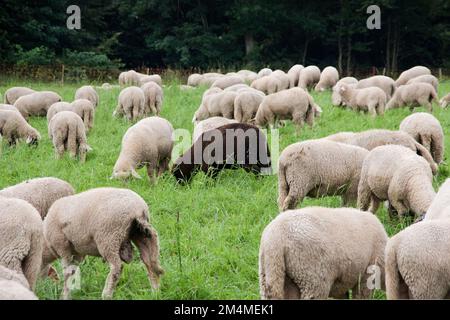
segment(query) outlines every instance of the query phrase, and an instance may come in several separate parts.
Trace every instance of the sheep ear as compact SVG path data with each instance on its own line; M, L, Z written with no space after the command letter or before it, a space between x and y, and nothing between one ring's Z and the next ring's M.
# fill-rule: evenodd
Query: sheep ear
M132 168L131 173L133 177L138 179L142 179L142 177L133 169Z

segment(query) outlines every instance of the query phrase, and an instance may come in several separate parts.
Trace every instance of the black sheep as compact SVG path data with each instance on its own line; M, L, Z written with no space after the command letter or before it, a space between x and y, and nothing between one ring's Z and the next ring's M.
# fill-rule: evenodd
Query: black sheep
M263 132L255 126L242 123L231 123L203 133L185 153L175 161L172 171L178 182L184 182L189 181L196 172L200 170L212 177L216 177L219 172L223 169L231 169L244 168L247 172L271 174L271 166L270 153L266 138Z

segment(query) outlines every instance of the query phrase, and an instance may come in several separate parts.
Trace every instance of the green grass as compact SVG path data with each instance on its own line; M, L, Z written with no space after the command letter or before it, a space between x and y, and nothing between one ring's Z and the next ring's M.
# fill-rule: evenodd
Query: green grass
M46 118L31 118L30 123L41 132L43 139L36 149L22 144L10 149L4 142L0 162L0 188L15 184L30 178L52 176L66 180L79 192L97 187L108 186L130 188L142 196L150 206L151 222L159 232L161 244L161 261L166 273L162 280L161 290L157 294L151 291L144 267L140 262L137 253L132 263L124 266L123 274L114 295L115 299L258 299L258 252L260 236L263 229L278 213L277 202L277 175L259 179L242 171L223 171L215 182L199 173L190 186L178 186L168 172L153 186L145 179L122 182L109 179L114 164L119 153L122 136L131 124L123 120L111 118L120 90L116 88L109 91L99 89L100 104L96 112L94 129L89 133L88 141L94 151L88 155L85 165L66 157L59 161L55 159L52 145L47 135ZM358 131L374 128L397 129L401 120L410 113L408 109L389 110L384 116L372 120L370 116L332 107L330 92L312 94L324 112L313 128L304 127L298 137L291 123L280 129L280 151L288 145L298 141L321 137L341 131ZM203 89L181 91L174 81L164 88L165 97L162 114L177 128L192 129L191 119L200 102ZM108 267L100 258L88 257L81 265L81 289L73 294L74 299L100 299ZM23 81L16 81L0 85L0 93L12 86L24 85L40 90L46 89L58 92L67 101L72 101L75 91L81 84L32 83ZM37 286L37 295L42 299L59 299L63 281L55 282L49 279L41 279ZM389 234L394 234L408 225L411 221L389 220L383 207L378 213ZM340 206L340 200L337 196L318 199L306 199L301 206L317 205L335 207ZM450 110L442 110L435 105L434 115L440 120L446 134L450 123ZM436 189L448 175L447 164L443 164L434 182ZM440 96L450 91L450 81L440 85ZM450 149L450 140L446 139L446 156ZM377 293L376 298L384 298L383 293ZM144 169L139 173L147 179ZM56 264L60 275L61 268Z

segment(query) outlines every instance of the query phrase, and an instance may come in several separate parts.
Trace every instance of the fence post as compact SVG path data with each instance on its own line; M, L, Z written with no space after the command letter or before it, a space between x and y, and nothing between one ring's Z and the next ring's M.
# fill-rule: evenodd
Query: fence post
M149 75L149 68L147 66L146 70L146 74Z
M439 80L442 80L442 68L439 68L438 72L439 76Z
M64 78L65 66L66 65L62 64L61 77L61 85L64 85Z

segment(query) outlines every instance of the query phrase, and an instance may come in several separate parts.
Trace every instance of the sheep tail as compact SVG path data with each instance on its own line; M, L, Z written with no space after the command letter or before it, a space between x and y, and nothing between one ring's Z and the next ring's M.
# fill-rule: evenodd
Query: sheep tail
M429 151L423 146L419 143L414 140L414 143L416 147L417 153L427 160L429 163L432 170L433 175L435 175L437 173L438 169L438 167L436 163L433 159Z
M400 273L398 267L397 254L397 245L396 238L391 238L388 243L386 249L385 273L386 285L386 289L387 299L396 299L402 299L402 286L403 290L406 285Z
M278 204L280 212L283 211L284 205L285 200L289 193L289 185L286 179L286 168L284 164L280 163L279 162L278 175L278 180L279 184L278 187L279 193Z
M133 228L131 236L132 240L139 250L141 258L147 269L149 280L154 290L158 289L160 276L164 274L164 271L159 263L159 241L157 232L149 223L146 218L146 213L144 217L139 217L134 219L133 224Z
M262 238L259 256L259 273L260 291L261 299L267 300L276 299L283 299L285 296L284 290L285 284L285 272L286 270L283 246L271 246L274 244L279 242L281 235L276 233L272 233ZM271 245L270 249L265 248L266 243Z

